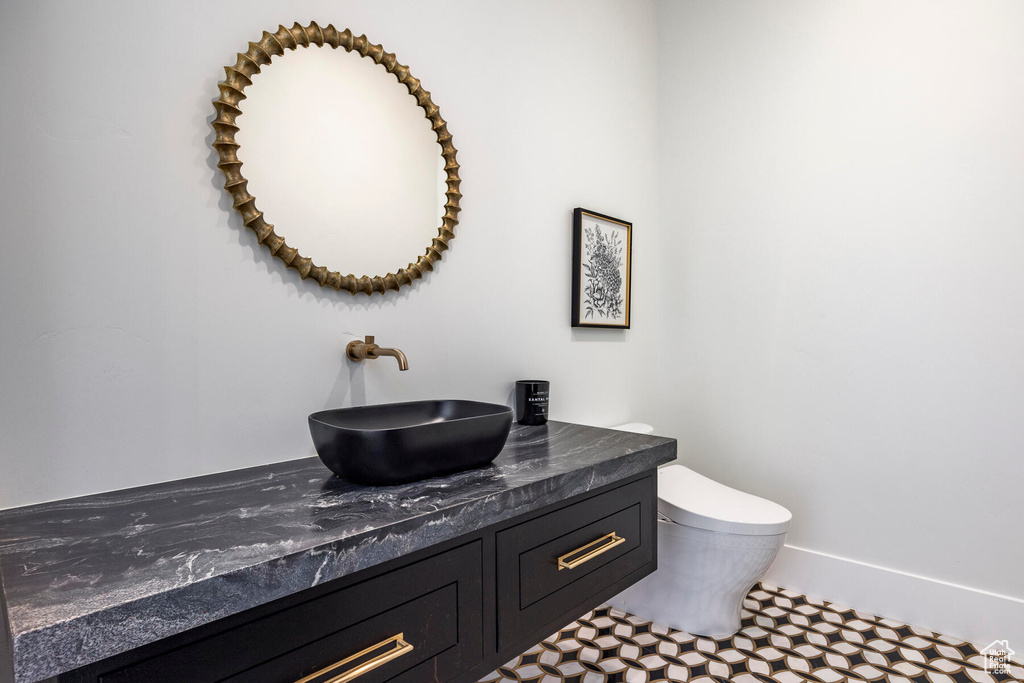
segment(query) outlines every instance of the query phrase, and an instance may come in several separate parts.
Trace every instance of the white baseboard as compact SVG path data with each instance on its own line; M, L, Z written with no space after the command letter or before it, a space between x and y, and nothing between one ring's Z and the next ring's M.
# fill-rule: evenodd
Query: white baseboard
M958 585L796 547L786 545L763 579L764 583L785 588L879 616L886 617L970 642L980 649L997 640L1007 640L1016 653L1015 660L1024 659L1024 600Z

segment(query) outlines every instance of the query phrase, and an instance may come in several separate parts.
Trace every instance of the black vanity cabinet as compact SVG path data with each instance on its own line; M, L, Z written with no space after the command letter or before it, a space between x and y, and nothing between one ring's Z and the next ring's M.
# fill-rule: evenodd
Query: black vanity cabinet
M656 475L651 471L561 501L382 564L59 676L58 683L304 683L474 681L656 569Z
M550 420L541 426L514 425L500 455L488 466L395 486L364 487L337 477L312 457L0 511L0 683L333 683L390 681L472 683L656 569L656 468L676 458L675 440Z

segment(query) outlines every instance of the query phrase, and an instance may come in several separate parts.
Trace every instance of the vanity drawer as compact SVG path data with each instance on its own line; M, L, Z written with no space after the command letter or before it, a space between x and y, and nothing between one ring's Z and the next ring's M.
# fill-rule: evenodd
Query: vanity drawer
M98 677L101 683L223 682L296 683L325 683L334 679L369 683L422 680L426 671L437 672L441 681L482 660L482 543L477 541L314 599L144 661Z
M527 633L525 625L543 623L560 617L581 606L584 612L595 595L635 573L637 579L653 570L655 558L656 490L654 477L645 478L600 494L500 532L496 538L499 650Z
M415 668L458 644L457 591L454 583L353 626L314 642L288 654L224 680L223 683L239 683L271 681L314 683L325 683L339 676L352 676L346 679L366 683L407 678Z

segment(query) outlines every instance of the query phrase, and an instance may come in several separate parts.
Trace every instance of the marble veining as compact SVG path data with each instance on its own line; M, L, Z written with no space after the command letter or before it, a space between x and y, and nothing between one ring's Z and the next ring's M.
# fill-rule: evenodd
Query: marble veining
M515 425L503 451L489 467L394 487L362 487L334 477L316 457L16 509L0 511L0 573L16 683L39 681L413 552L642 472L674 458L674 440L551 421L541 428Z

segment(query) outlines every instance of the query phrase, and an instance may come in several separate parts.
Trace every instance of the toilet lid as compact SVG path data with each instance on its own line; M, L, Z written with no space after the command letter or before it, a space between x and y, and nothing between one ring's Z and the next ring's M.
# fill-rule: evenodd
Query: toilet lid
M648 435L654 435L654 427L645 423L629 423L610 427L610 429Z
M675 465L659 469L658 476L659 511L675 523L707 530L750 535L774 535L788 531L792 515L786 508L776 503L733 489L701 475L683 466Z

